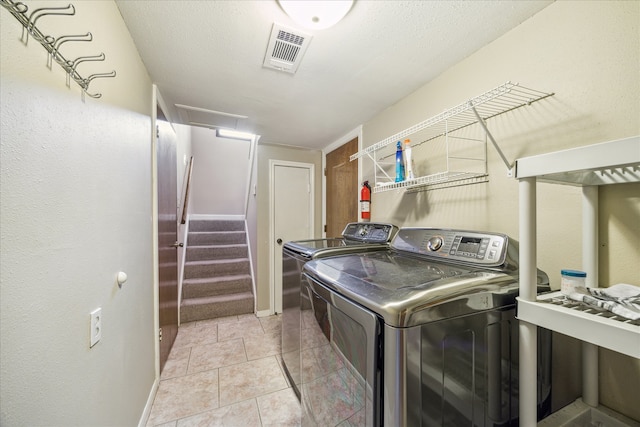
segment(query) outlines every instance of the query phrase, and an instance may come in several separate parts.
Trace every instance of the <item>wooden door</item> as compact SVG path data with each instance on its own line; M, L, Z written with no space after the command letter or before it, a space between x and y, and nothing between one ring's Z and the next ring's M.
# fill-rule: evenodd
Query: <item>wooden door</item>
M178 324L178 278L177 249L177 193L176 134L158 106L158 118L156 122L157 141L156 146L157 177L158 229L159 323L161 329L160 350L160 372L163 369L177 334Z
M358 162L349 160L350 156L358 151L358 139L357 137L326 155L326 238L339 237L347 223L358 221L358 208L360 189L358 178Z
M275 313L282 313L283 309L282 286L282 246L288 241L308 239L313 238L313 213L314 207L313 200L313 164L287 162L272 163L273 195L272 210L274 240L272 244L273 258L273 300L272 305Z

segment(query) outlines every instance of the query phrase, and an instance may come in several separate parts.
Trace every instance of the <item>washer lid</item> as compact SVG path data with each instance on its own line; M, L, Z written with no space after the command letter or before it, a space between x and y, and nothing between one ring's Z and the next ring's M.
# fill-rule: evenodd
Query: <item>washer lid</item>
M315 252L327 249L345 246L347 242L342 238L330 238L328 239L315 239L295 241L286 242L283 247L297 254L303 254L310 257Z
M284 246L283 252L293 254L294 256L303 258L309 260L324 257L335 256L350 253L363 253L371 251L383 250L387 250L389 245L385 243L373 243L355 242L339 238L333 239L324 239L301 241L287 242Z
M304 268L305 273L330 289L354 301L381 316L388 325L399 327L406 327L491 309L513 305L518 291L517 276L498 271L421 259L395 252L384 251L325 258L307 263Z
M343 232L343 237L318 239L311 239L285 242L284 248L292 253L309 259L319 256L320 252L327 250L343 249L335 253L354 252L360 247L368 245L377 245L384 248L388 247L390 241L396 235L398 228L392 224L382 223L348 223ZM326 252L322 256L328 256ZM343 247L349 246L348 250Z

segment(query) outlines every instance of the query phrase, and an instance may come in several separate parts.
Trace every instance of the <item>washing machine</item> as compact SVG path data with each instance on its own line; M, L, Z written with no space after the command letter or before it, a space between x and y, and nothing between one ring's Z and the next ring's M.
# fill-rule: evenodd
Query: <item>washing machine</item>
M367 252L388 249L389 244L399 229L393 224L368 222L361 223L347 223L341 237L333 238L292 241L284 244L282 257L283 261L282 276L283 301L281 354L284 370L296 394L300 398L299 386L300 382L300 352L303 336L301 321L301 305L309 306L306 300L301 303L301 298L307 299L301 295L300 279L303 265L308 261L325 257L354 252Z
M311 303L302 310L303 323L309 325L308 346L301 351L301 368L302 424L306 426L456 426L518 426L518 328L515 313L518 290L518 243L504 234L473 231L429 228L401 228L386 251L348 254L310 261L304 265L301 283L302 291ZM540 419L549 412L551 401L551 337L549 331L541 330L539 334L538 410ZM547 274L538 271L538 292L549 291Z

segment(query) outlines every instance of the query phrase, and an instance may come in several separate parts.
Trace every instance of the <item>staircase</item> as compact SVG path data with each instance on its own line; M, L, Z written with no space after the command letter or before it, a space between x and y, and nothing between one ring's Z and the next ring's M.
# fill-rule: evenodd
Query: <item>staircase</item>
M254 305L250 267L244 222L240 220L190 220L189 225L182 289L182 298L180 314L181 322L188 322L254 312Z

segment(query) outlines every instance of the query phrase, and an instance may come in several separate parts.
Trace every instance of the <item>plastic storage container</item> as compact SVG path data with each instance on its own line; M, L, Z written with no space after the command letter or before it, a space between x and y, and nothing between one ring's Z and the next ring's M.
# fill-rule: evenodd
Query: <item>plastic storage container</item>
M586 272L577 270L563 269L561 272L561 293L567 295L572 293L579 292L582 290L586 291Z

